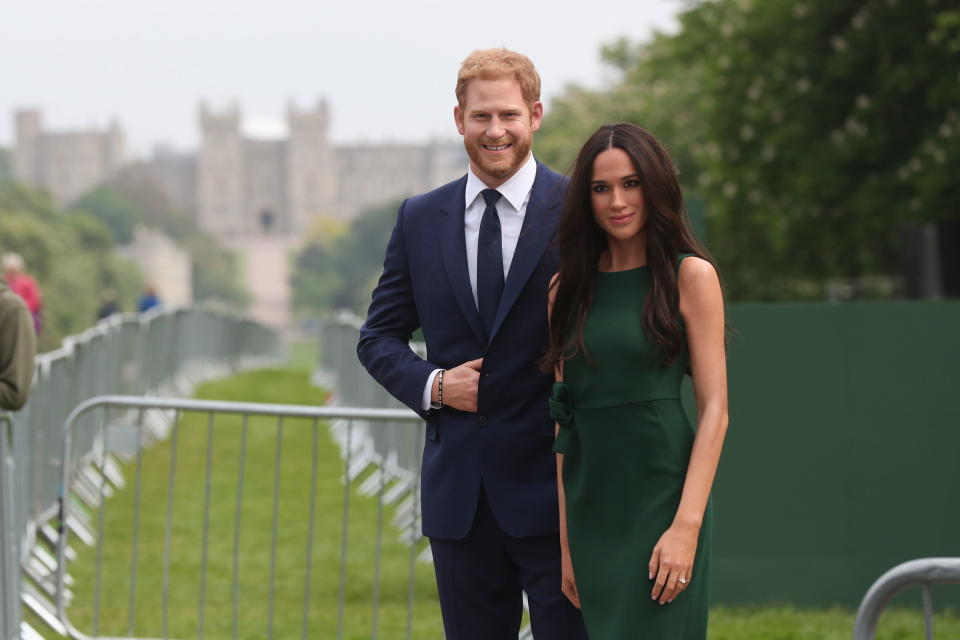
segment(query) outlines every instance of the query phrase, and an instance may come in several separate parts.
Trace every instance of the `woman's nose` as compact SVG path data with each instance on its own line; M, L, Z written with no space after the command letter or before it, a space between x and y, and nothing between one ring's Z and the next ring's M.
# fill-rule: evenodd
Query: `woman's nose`
M611 208L617 210L622 209L625 205L625 201L622 193L619 188L615 188L612 190L611 205L610 203Z

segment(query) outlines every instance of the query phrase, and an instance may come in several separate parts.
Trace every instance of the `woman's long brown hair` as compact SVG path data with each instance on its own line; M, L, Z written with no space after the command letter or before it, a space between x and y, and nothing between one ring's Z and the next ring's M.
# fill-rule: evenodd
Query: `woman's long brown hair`
M557 288L551 315L548 349L540 363L544 372L552 372L563 361L581 353L589 359L583 338L584 326L594 295L599 261L607 246L607 235L595 222L590 191L594 162L599 153L611 148L620 148L628 154L639 176L646 213L647 262L652 284L643 306L642 327L647 340L657 345L663 365L671 364L684 350L684 336L680 321L677 259L681 253L690 253L716 264L693 234L685 211L676 169L666 150L649 132L634 124L618 123L602 126L585 143L576 160L556 236L559 252L559 273L552 285Z

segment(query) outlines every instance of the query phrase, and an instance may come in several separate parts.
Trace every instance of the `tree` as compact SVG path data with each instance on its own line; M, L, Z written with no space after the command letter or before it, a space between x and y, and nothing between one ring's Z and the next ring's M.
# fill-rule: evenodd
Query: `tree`
M713 101L706 115L707 135L718 152L700 157L709 178L704 188L716 219L717 249L729 259L728 280L735 289L761 291L764 297L803 293L797 287L807 287L820 297L823 283L831 279L890 274L896 270L899 232L905 224L957 215L958 188L953 178L959 171L956 106L960 101L955 69L960 68L957 11L936 3L880 0L849 2L727 2L706 4L684 16L688 60L695 55L705 68L703 89ZM763 273L748 265L762 255Z
M185 247L190 254L193 262L192 283L194 299L200 301L215 301L236 309L245 309L249 302L249 295L241 279L240 267L236 253L225 249L217 243L213 237L201 232L194 232L184 239Z
M830 280L881 276L886 283L899 271L900 233L906 225L959 218L960 186L960 84L955 71L960 67L960 8L938 1L874 0L718 0L694 4L680 16L680 31L639 45L621 41L604 48L604 59L621 74L613 86L598 92L572 87L552 107L537 146L558 160L602 122L627 119L645 126L666 144L677 162L687 197L703 197L708 212L710 249L718 256L731 298L744 300L821 299Z
M122 308L131 309L142 284L142 277L134 264L116 257L112 252L113 240L111 233L101 222L89 216L78 214L66 216L57 210L48 196L21 186L15 186L0 190L0 250L18 252L25 260L28 270L38 280L44 300L42 315L44 327L39 340L40 351L48 351L58 346L65 335L79 332L94 324L102 292L108 288L117 291Z
M161 229L169 236L179 241L196 232L196 226L187 213L178 208L157 185L151 171L142 164L133 164L126 167L110 181L110 185L130 201L136 203L142 213L144 224L150 227Z
M371 293L382 268L382 260L400 202L395 202L365 210L343 231L324 224L295 258L291 284L295 309L302 313L318 314L335 309L344 308L363 314L369 302Z
M9 151L0 146L0 188L5 188L11 185L13 181L13 177Z
M123 193L114 187L104 184L98 186L84 195L71 206L70 213L84 213L95 218L104 224L112 234L116 242L120 244L128 244L133 241L135 227L144 224L146 216L142 208Z
M687 192L696 190L699 166L694 153L703 140L701 117L703 97L698 89L699 84L696 67L691 68L677 56L675 37L656 33L650 42L636 45L623 38L602 48L601 57L605 64L616 72L619 78L612 86L595 92L572 84L561 97L551 103L536 143L536 154L556 169L563 171L573 166L577 152L590 135L603 124L628 121L638 124L651 132L667 146L680 173L680 177Z
M116 244L129 244L133 239L133 229L140 224L161 230L189 252L192 262L191 282L195 301L213 300L241 309L246 307L249 297L241 280L238 262L234 253L221 247L213 237L197 230L184 213L177 210L146 174L135 165L106 183L98 186L80 198L71 208L71 215L88 215L101 221L111 232Z

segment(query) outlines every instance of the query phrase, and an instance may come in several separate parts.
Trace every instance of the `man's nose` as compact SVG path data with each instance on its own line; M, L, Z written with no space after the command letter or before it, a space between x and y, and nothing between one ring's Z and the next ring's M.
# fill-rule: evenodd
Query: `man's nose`
M495 140L501 137L505 134L505 128L500 118L492 117L489 122L486 133L487 137Z

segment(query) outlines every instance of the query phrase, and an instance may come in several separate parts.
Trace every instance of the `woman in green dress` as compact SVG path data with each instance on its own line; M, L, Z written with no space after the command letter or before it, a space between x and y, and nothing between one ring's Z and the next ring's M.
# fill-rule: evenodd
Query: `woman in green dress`
M557 372L550 412L558 422L556 443L561 529L563 592L583 613L591 640L701 640L706 638L711 527L710 493L727 426L727 407L723 301L717 268L690 231L674 166L663 146L645 130L631 123L602 126L584 145L575 165L558 233L560 268L550 287L550 346L542 364ZM680 384L685 373L691 373L697 408L695 431L680 404Z

